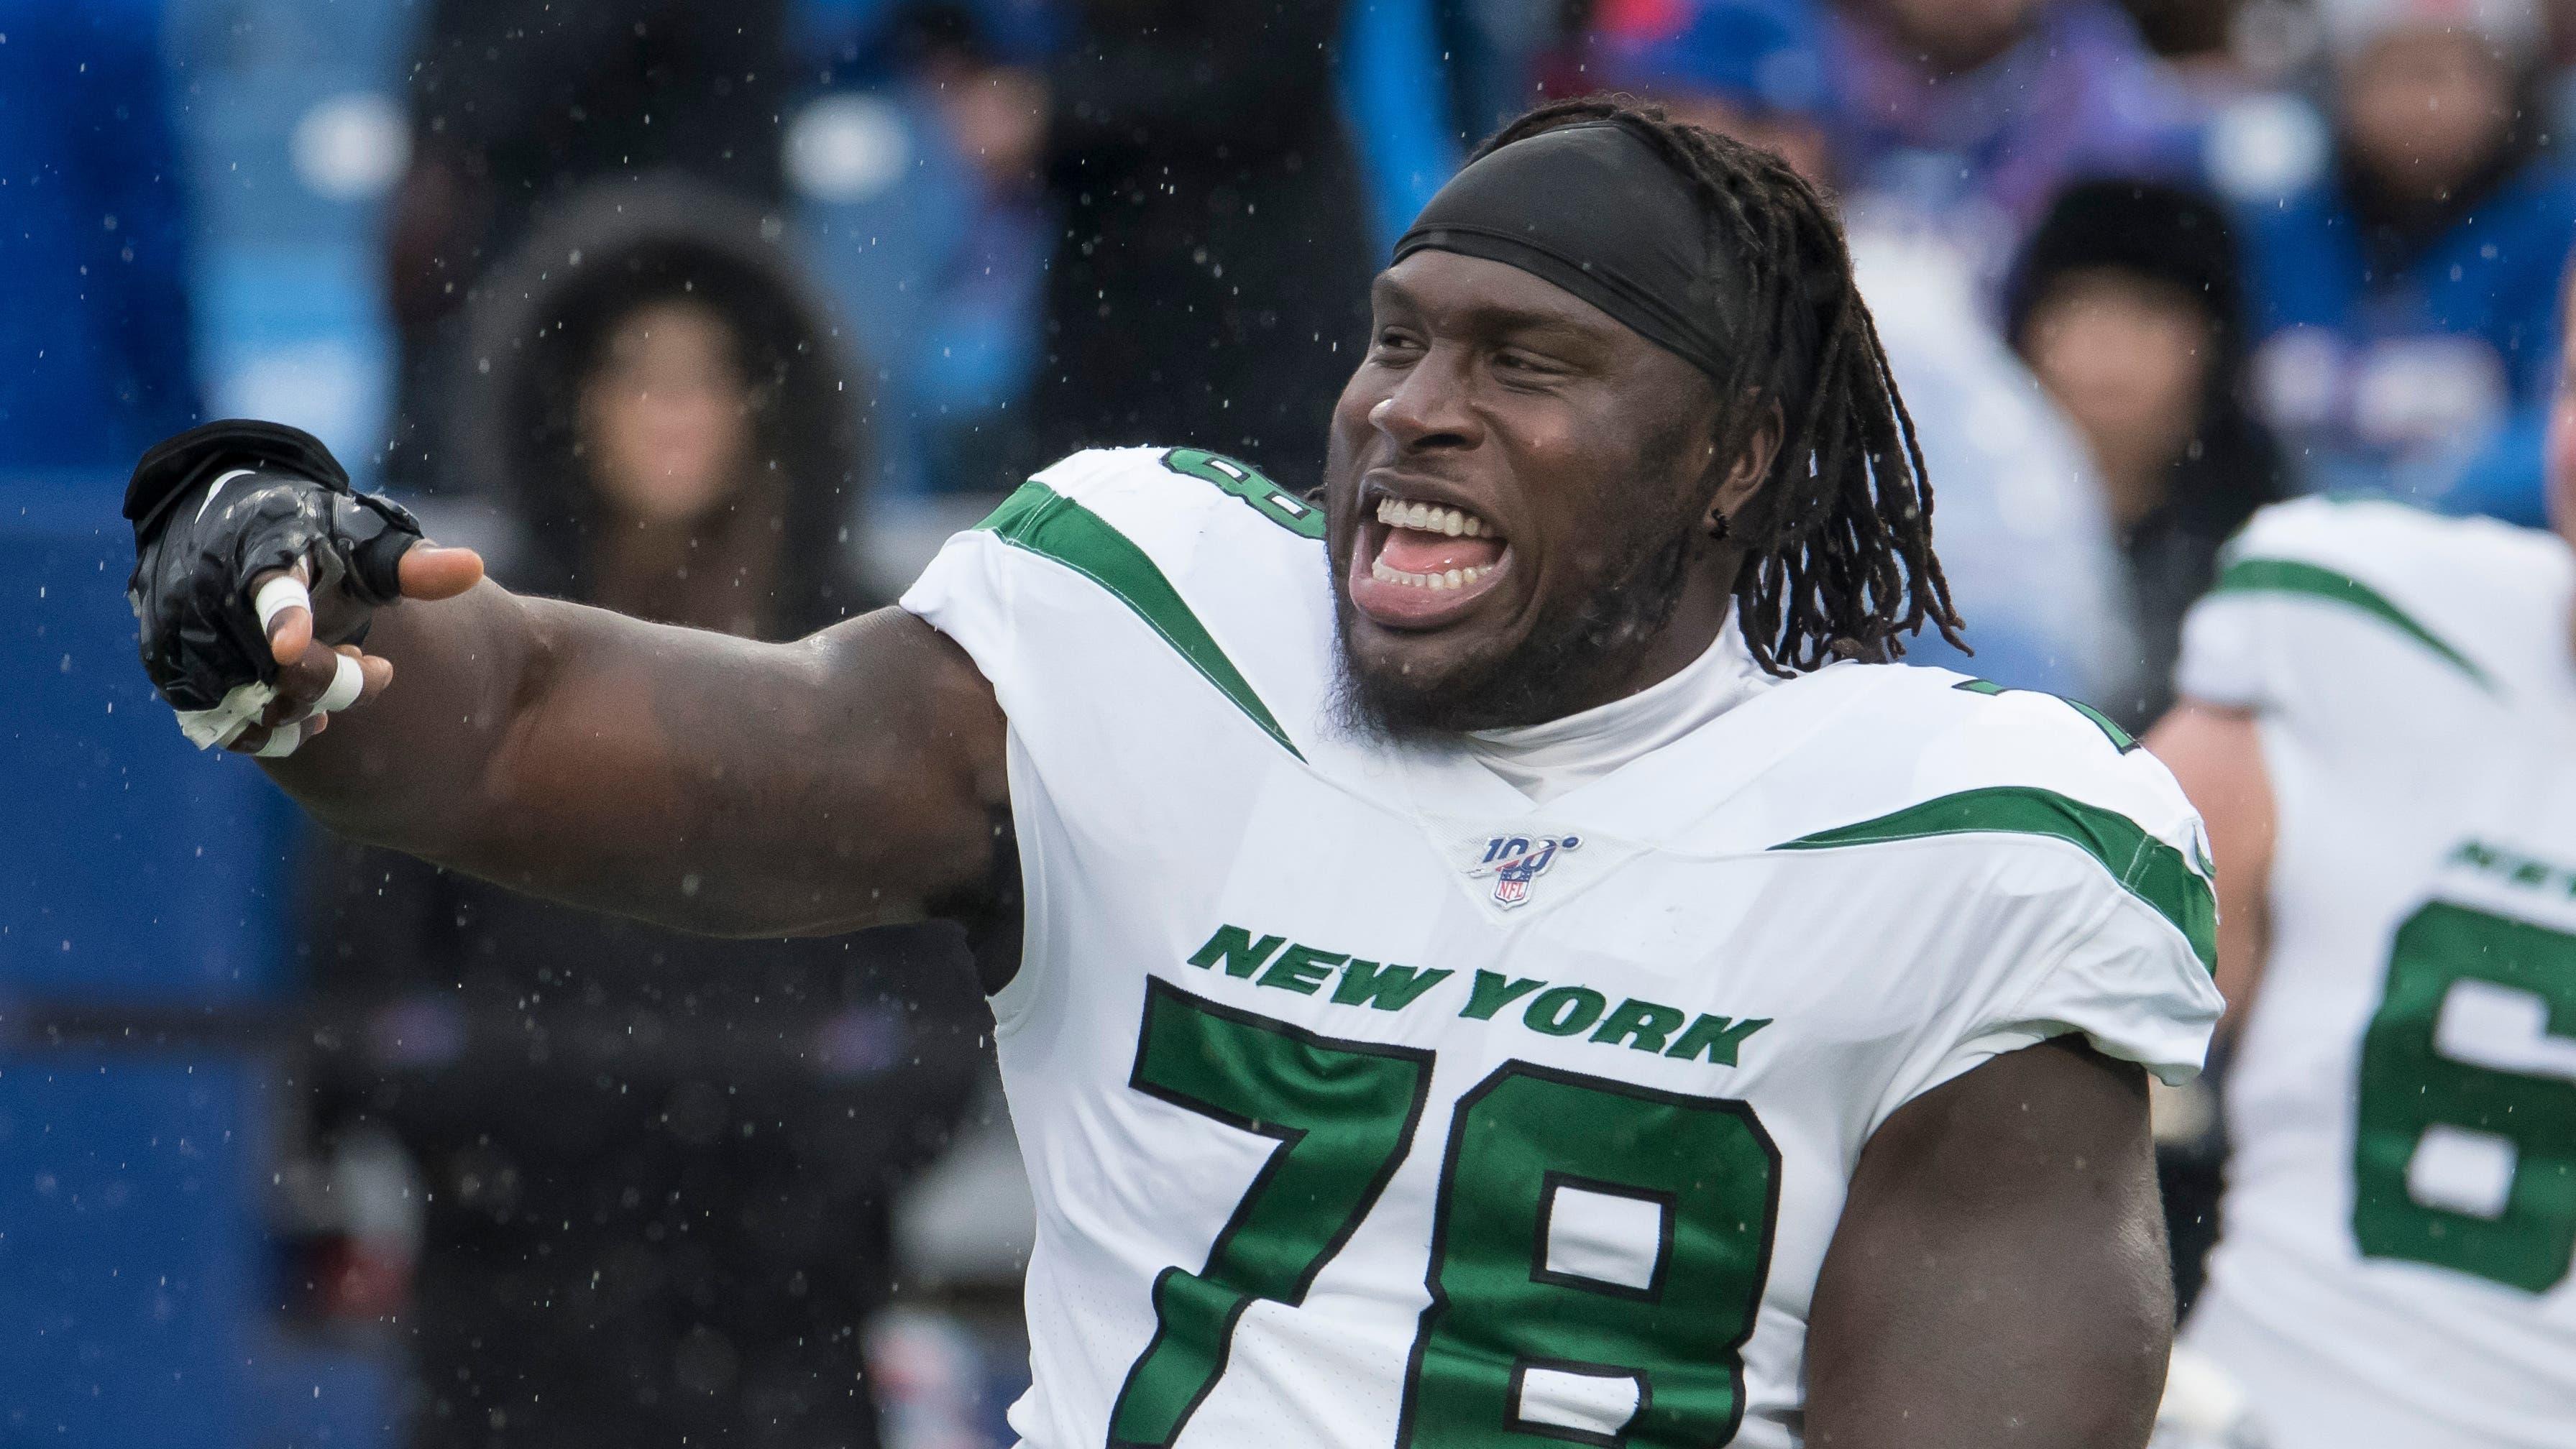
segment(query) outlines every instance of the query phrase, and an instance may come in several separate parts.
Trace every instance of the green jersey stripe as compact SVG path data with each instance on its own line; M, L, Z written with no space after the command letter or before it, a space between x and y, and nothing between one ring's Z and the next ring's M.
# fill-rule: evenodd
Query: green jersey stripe
M2364 583L2331 569L2298 560L2245 556L2226 565L2211 592L2280 592L2304 594L2343 603L2381 620L2421 644L2484 687L2493 688L2488 676L2471 660Z
M2183 934L2203 966L2214 970L2216 905L2210 882L2192 868L2184 854L2120 814L2037 787L2000 786L1941 796L1874 819L1813 833L1771 848L1775 850L1816 850L1967 833L2015 833L2048 836L2074 843L2096 858L2123 888L2153 908Z
M2139 742L2123 727L2093 706L2070 697L2050 695L2079 713L2102 732L2118 752L2125 754L2140 748ZM2017 691L1984 679L1967 679L1953 687L1959 691L1994 697Z
M1147 554L1100 517L1037 481L1024 484L978 526L1012 545L1060 563L1093 580L1121 600L1252 721L1297 759L1304 759L1273 715Z

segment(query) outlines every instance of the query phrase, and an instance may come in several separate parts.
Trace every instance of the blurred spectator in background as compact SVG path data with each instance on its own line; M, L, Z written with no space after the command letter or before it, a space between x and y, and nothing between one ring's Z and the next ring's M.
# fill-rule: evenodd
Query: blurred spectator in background
M1907 662L1953 668L2007 687L2046 691L2116 710L2140 691L2139 656L2115 532L2081 439L1986 318L1974 278L1959 251L1919 232L1863 229L1849 237L1855 267L1936 489L1939 548L1974 656L1964 657L1940 639L1907 643Z
M1567 42L1581 38L1601 0L1435 0L1434 15L1447 74L1448 120L1456 138L1470 146L1549 94L1580 94L1595 87L1583 83L1579 45L1570 49Z
M2129 16L2108 0L1845 0L1832 14L1833 134L1846 192L1855 211L1884 208L1935 229L1961 246L1984 286L1997 285L2020 238L2066 181L2088 174L2190 176L2200 166L2200 108L2145 46Z
M577 596L632 615L755 637L793 638L874 605L851 580L862 551L853 535L867 471L867 373L837 339L825 308L793 265L789 243L766 215L704 189L669 183L601 187L566 209L483 289L469 320L470 360L459 370L448 447L524 529L490 555L495 572L518 587Z
M431 0L409 77L412 124L410 165L393 198L387 240L388 295L403 349L400 390L385 463L388 479L422 488L466 485L434 456L449 427L440 390L454 376L464 308L487 269L517 248L547 208L598 179L673 171L769 205L783 192L779 118L791 85L785 46L787 0L579 0Z
M341 1137L390 1132L425 1176L427 1215L409 1327L420 1380L416 1444L626 1448L641 1444L867 1446L876 1441L858 1334L890 1284L888 1200L907 1172L941 1144L974 1079L985 1017L961 941L946 926L787 942L714 941L560 908L378 851L326 846L312 955L325 998L324 1118ZM858 610L849 504L863 466L865 387L756 215L694 193L621 186L564 211L476 301L460 451L523 528L517 546L494 557L499 578L655 619L770 639L795 636Z
M2252 24L2263 25L2271 20L2270 12L2288 7L2278 0L2200 0L2123 0L2122 8L2133 18L2150 50L2169 61L2184 84L2221 92L2235 90L2251 69L2240 52L2241 12L2254 7L2266 12Z
M1298 488L1318 474L1321 427L1349 372L1365 325L1367 287L1379 261L1367 202L1337 100L1334 69L1345 9L1337 0L1078 0L1072 46L1047 69L1041 155L1060 230L1046 287L1044 353L1031 402L1034 464L1089 445L1180 441L1238 455Z
M2533 0L2318 0L2332 67L2333 163L2286 196L2253 198L2242 212L2258 338L2257 400L2313 489L2387 491L2454 508L2540 524L2540 442L2556 346L2555 285L2576 219L2576 180L2547 146L2540 13Z
M185 197L159 47L162 7L158 0L0 0L0 219L0 397L0 466L28 469L125 468L155 439L199 420L200 398L192 361Z
M1975 655L1972 661L1938 640L1909 641L1909 660L1958 668L2003 684L2107 702L2135 693L2135 662L2111 528L2080 443L1985 317L1968 263L1958 247L1919 228L1884 225L1866 213L1846 218L1857 274L1915 427L1936 492L1941 555ZM1830 101L1819 16L1802 0L1605 0L1584 65L1597 84L1656 100L1680 116L1776 151L1819 186L1830 186L1837 163L1824 121Z
M1021 444L1010 402L1023 396L1038 363L1039 314L1053 232L1038 172L1046 97L1042 67L1048 37L1039 17L1021 13L994 14L1001 0L984 0L978 7L913 3L900 6L894 32L879 48L936 116L967 178L955 248L924 298L932 318L902 380L931 412L923 428L925 481L935 488L991 491L1011 486ZM938 426L941 414L977 420ZM890 590L909 580L887 580Z
M1820 187L1836 184L1826 127L1833 100L1825 72L1825 37L1812 0L1599 0L1589 43L1586 74L1595 85L1652 99L1676 117L1771 150Z
M2008 333L2012 343L2083 436L2124 551L2142 665L2133 694L2101 702L2132 729L2142 730L2166 710L2183 613L2214 579L2217 551L2258 506L2283 496L2282 462L2272 437L2248 409L2247 352L2237 246L2223 211L2199 193L2160 183L2103 179L2075 184L2056 200L2020 257L2008 293Z
M797 0L790 20L798 77L815 88L794 98L781 128L794 225L848 335L858 339L877 370L873 408L880 504L869 535L888 595L905 585L949 534L981 517L980 500L1007 487L1022 450L1023 397L1036 370L1041 287L1055 234L1034 165L1044 101L1041 78L1062 20L1048 0Z

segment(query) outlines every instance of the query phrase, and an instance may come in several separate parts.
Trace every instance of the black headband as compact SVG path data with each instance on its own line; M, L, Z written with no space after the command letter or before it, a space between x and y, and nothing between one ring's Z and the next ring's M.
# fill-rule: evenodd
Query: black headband
M1496 261L1529 273L1572 293L1723 383L1731 363L1730 320L1712 283L1709 229L1688 182L1642 138L1614 122L1583 122L1514 141L1467 166L1435 195L1394 248L1397 263L1419 250L1435 249Z

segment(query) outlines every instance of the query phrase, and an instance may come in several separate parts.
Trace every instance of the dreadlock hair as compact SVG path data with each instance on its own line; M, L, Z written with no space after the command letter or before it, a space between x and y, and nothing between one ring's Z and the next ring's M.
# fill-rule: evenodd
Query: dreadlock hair
M1582 122L1613 122L1646 142L1697 192L1714 254L1733 263L1727 275L1706 279L1711 307L1721 287L1750 324L1718 389L1726 413L1721 456L1740 456L1776 405L1785 430L1764 481L1728 531L1747 552L1733 589L1741 630L1754 660L1775 676L1813 669L1834 658L1899 658L1904 635L1931 625L1952 645L1967 649L1931 539L1932 489L1915 433L1867 307L1858 295L1843 232L1823 198L1779 157L1622 97L1598 96L1546 104L1511 122L1477 149L1474 160L1521 139Z

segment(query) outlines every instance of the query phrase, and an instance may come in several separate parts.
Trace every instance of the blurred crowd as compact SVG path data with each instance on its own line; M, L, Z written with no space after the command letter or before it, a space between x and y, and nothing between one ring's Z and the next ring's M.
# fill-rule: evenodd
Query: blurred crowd
M1366 285L1404 221L1495 123L1541 97L1616 89L1778 151L1836 199L1937 490L1940 546L1975 648L1974 673L2088 699L2134 728L2162 710L2182 611L2210 583L2219 546L2264 501L2340 489L2537 524L2561 270L2576 227L2576 173L2557 138L2575 98L2576 6L2531 0L665 0L661 0L0 0L0 478L95 474L101 509L144 444L202 417L251 412L313 427L364 477L416 500L444 541L481 545L504 583L742 635L788 638L889 599L940 536L1036 465L1090 443L1182 442L1239 455L1295 487L1318 476L1324 416L1366 335ZM972 1113L984 1021L957 940L928 926L823 943L707 943L578 916L389 856L314 842L306 853L300 983L310 1011L288 1181L342 1184L305 1194L310 1315L400 1326L415 1444L876 1443L857 1337L900 1278L892 1204ZM2213 1150L2183 1129L2170 1165L2178 1238L2205 1229ZM913 1422L906 1444L978 1443L973 1426ZM886 1382L934 1359L913 1341Z

